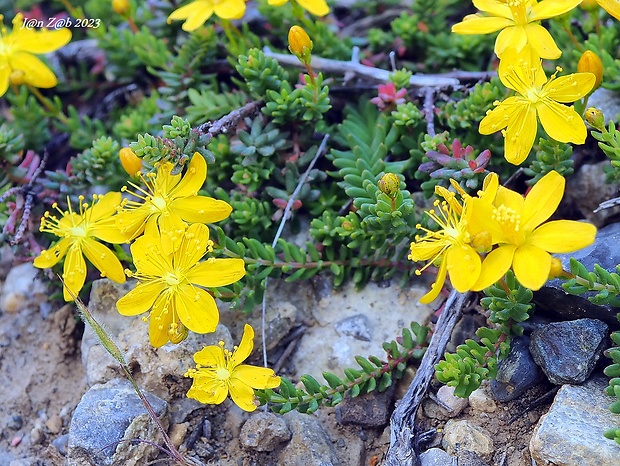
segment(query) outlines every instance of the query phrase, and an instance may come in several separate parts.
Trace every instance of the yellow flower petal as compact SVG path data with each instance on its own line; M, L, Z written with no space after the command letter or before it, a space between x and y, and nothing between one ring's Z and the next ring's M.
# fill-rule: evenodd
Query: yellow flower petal
M22 52L14 52L9 57L9 65L12 70L20 70L24 72L24 78L25 82L33 86L43 88L50 88L56 86L57 82L56 76L54 74L40 59L30 53Z
M484 135L492 134L505 128L511 119L514 113L519 111L523 104L521 99L515 96L511 96L491 110L487 111L486 116L480 121L479 128L479 132Z
M178 289L175 293L173 299L173 305L179 317L179 320L191 331L202 334L213 332L216 328L219 321L219 314L217 306L214 299L208 292L203 289L186 285Z
M511 26L503 29L497 37L494 50L498 57L504 59L503 55L507 49L512 47L517 51L523 50L527 43L527 35L524 27L520 26Z
M272 6L280 6L285 4L289 0L268 0L268 4Z
M528 156L533 145L537 132L537 126L536 111L529 105L522 105L516 112L512 114L505 133L505 157L508 162L517 165L521 164Z
M547 19L567 13L580 4L582 0L543 0L545 1L536 2L532 5L528 17L530 21L537 21Z
M233 379L238 379L255 389L260 389L275 388L281 385L281 381L280 377L276 376L273 370L269 368L259 367L248 365L240 365L234 370Z
M214 11L214 7L212 1L197 0L196 1L177 9L169 15L167 20L169 23L174 20L186 19L182 26L183 31L190 32L202 26L212 15Z
M169 341L169 333L168 333L171 323L176 320L174 317L174 310L170 308L171 300L169 294L165 293L159 296L155 302L151 311L149 321L149 339L152 346L156 348L161 347Z
M550 33L543 27L539 24L535 23L527 24L524 29L527 37L527 42L537 53L540 58L549 59L556 59L560 57L562 53L560 49L559 49Z
M4 95L8 89L9 85L9 78L12 71L11 70L7 63L0 63L0 98Z
M139 238L132 244L130 248L135 265L142 275L153 277L162 277L174 269L169 255L163 253L159 236L154 236L150 234L145 234Z
M435 282L431 286L430 291L422 297L419 301L423 304L429 304L438 297L444 285L447 271L447 262L445 254L441 262L436 278Z
M195 376L193 381L193 385L188 392L187 397L194 399L204 404L220 404L225 400L228 393L228 386L223 382L211 377Z
M71 29L65 28L54 30L44 30L37 31L28 27L20 27L13 29L13 39L19 50L25 52L36 54L43 54L51 52L61 48L70 42L72 36Z
M486 34L496 32L502 29L514 26L514 21L510 19L499 18L495 17L485 17L477 15L469 15L464 18L462 22L453 25L451 30L453 33L469 35L476 34Z
M164 284L160 281L149 281L151 282L140 283L132 290L118 300L116 304L117 309L120 314L126 316L132 316L141 314L147 311L153 307L155 301L165 289Z
M202 196L195 196L176 199L171 204L171 208L184 220L191 223L212 223L220 221L228 217L232 211L232 207L224 201Z
M330 10L325 0L297 0L297 3L312 14L317 16L322 17L328 14Z
M243 17L246 8L244 0L227 0L223 2L216 3L214 9L216 15L221 18L226 19L239 19Z
M565 179L555 171L550 171L535 184L525 198L521 215L521 226L524 231L531 231L539 225L547 220L556 210L563 197L565 184Z
M92 223L105 219L115 214L122 200L122 196L120 192L109 192L97 200L89 210L89 214L88 221Z
M543 89L548 97L558 102L566 103L570 103L582 98L592 90L596 81L596 76L592 73L574 73L569 75L558 77L549 82Z
M42 251L40 255L34 259L33 265L38 268L51 268L61 260L65 255L69 247L72 243L71 239L67 238L61 238L53 247L46 250Z
M243 335L240 343L236 350L233 353L230 360L230 364L233 368L240 365L243 361L249 357L253 349L254 329L249 325L245 323Z
M84 284L86 276L86 264L79 246L80 245L74 244L68 249L65 260L62 277L64 282L63 294L65 301L73 301L73 297L69 291L70 289L73 295L78 296Z
M206 180L207 172L207 165L203 156L199 153L195 152L189 164L185 175L176 186L165 189L169 192L169 196L173 198L182 197L196 196Z
M126 279L123 267L115 254L107 247L90 238L83 239L82 245L83 253L88 259L101 273L101 277L106 277L118 283L124 283Z
M229 383L229 387L230 395L234 403L246 412L253 412L257 407L257 401L253 389L241 380L233 378Z
M594 242L597 230L595 226L589 223L567 220L559 220L546 223L535 229L528 237L528 243L551 253L567 253L577 251L590 245Z
M481 270L481 261L480 257L472 247L467 245L460 246L456 245L449 248L446 253L447 257L447 264L448 272L452 286L459 292L469 291L477 280Z
M479 291L490 286L498 281L509 269L512 263L516 246L508 244L499 247L489 253L482 263L481 272L476 283L472 286L472 290Z
M207 287L216 287L229 285L239 280L245 275L244 260L235 258L213 258L195 265L186 275L187 280L200 286Z
M539 290L547 280L551 266L551 255L545 251L535 246L526 244L517 248L514 255L513 264L513 270L518 281L524 286L534 291Z
M189 269L197 265L202 257L206 254L209 247L212 244L209 240L209 231L208 226L198 223L189 226L185 233L185 241L182 241L179 247L175 250L173 259L175 264L180 267ZM189 282L196 283L193 279L188 278Z
M618 20L620 20L620 1L616 0L596 0L599 5L612 16Z
M513 16L511 11L509 7L506 3L495 0L473 0L473 5L479 10L494 16L511 19L512 21Z
M211 345L206 347L194 354L193 358L196 363L202 366L209 367L223 367L226 365L223 354L222 349L218 346Z
M167 255L172 254L174 250L178 247L183 238L187 225L175 211L170 211L158 216L157 223L160 233L161 245L163 253Z

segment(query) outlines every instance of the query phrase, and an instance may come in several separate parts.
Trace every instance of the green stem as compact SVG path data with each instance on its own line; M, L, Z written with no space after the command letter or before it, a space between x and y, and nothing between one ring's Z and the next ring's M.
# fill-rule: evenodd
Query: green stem
M66 125L68 123L68 119L61 110L53 105L53 103L40 92L39 89L29 84L26 84L31 93L35 95L42 105L55 117L62 123Z

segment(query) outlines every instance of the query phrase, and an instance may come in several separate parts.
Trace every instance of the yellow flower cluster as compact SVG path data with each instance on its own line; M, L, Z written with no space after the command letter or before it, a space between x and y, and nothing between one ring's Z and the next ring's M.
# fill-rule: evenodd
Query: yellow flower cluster
M560 68L548 79L544 73L541 59L559 59L561 52L551 35L539 22L565 14L580 4L583 0L473 0L474 5L481 13L466 16L463 21L454 25L451 31L461 34L486 34L500 31L495 43L495 51L500 60L498 75L505 86L514 91L515 95L501 102L495 102L496 107L481 120L479 130L482 135L501 131L505 139L505 157L512 164L519 165L527 158L535 141L539 120L549 137L561 142L584 143L587 135L584 119L571 107L564 105L581 99L590 93L602 78L602 64L593 62L592 56L587 60L594 65L583 67L585 71L562 77L555 77ZM614 16L619 14L619 1L597 0L599 4Z
M431 289L420 301L428 304L439 295L448 274L454 288L460 292L481 290L497 282L511 267L520 283L531 290L539 290L550 275L552 267L551 253L566 253L575 251L593 243L597 229L592 224L567 220L552 221L545 223L556 210L563 196L565 183L564 178L552 170L538 181L525 198L518 193L499 185L498 176L494 173L489 174L484 182L483 189L474 197L468 195L454 182L454 187L459 191L461 198L459 202L456 194L438 186L435 193L444 200L435 202L435 208L426 213L440 226L438 231L425 230L426 235L416 237L410 248L409 258L414 261L429 261L417 274L432 264L440 266L437 278Z

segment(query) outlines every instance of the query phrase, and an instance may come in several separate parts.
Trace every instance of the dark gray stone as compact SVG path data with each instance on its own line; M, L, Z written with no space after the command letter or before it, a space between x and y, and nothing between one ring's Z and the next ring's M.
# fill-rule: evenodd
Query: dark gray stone
M138 438L152 442L158 442L158 436L143 404L128 381L124 379L114 379L104 384L93 385L84 395L74 412L70 427L67 458L69 463L75 466L89 465L106 466L146 464L153 454L157 455L157 448L143 442L133 446L130 442L121 442L129 431L131 438ZM147 392L143 392L166 428L167 419L162 419L167 409L167 402ZM150 432L144 428L136 429L136 425L140 423L140 419L144 419L143 423L153 427Z
M15 430L15 431L20 429L23 425L23 420L21 416L17 415L9 415L5 420L5 425L8 429Z
M556 279L548 282L544 287L534 293L534 300L537 305L537 311L546 310L559 316L564 320L572 320L582 318L595 318L604 322L614 329L620 328L620 324L616 317L619 309L608 306L597 306L586 299L596 293L590 292L580 296L569 295L561 287L563 280ZM620 261L620 223L615 223L599 230L593 245L570 254L556 255L561 260L565 270L570 270L570 258L573 257L581 262L589 271L593 270L595 263L610 272L616 272L616 266Z
M343 402L336 406L335 412L337 422L342 425L358 425L364 427L383 427L389 423L394 394L394 385L383 392L373 391L369 393L353 398L348 394L344 397Z
M511 342L511 349L509 354L506 359L499 361L498 370L495 380L491 381L490 385L493 398L498 401L503 402L509 401L517 398L522 395L525 391L544 380L544 375L541 370L536 364L530 353L529 349L530 341L529 336L523 336L514 338Z
M438 448L432 448L420 454L419 458L420 466L457 466L456 458L450 455L443 450Z
M471 451L466 450L462 450L457 453L457 466L489 466L489 464L483 460L475 453Z
M605 347L608 327L605 323L595 319L577 319L579 320L552 323L533 332L531 336L530 351L534 360L541 368L551 383L560 385L565 384L578 384L583 382L588 378Z
M319 421L312 415L302 414L296 411L292 411L282 416L292 434L291 440L280 452L277 459L277 464L292 466L339 466L340 464L337 454L332 441Z
M54 439L51 443L59 452L61 455L65 456L67 455L67 451L69 438L69 434L64 434Z
M371 341L371 334L369 320L367 316L360 314L358 314L342 320L334 324L334 328L338 334L349 336L362 341Z
M270 452L276 449L282 443L288 441L291 437L291 432L282 417L273 413L265 412L256 412L246 421L241 429L240 436L241 445L245 448L258 451Z

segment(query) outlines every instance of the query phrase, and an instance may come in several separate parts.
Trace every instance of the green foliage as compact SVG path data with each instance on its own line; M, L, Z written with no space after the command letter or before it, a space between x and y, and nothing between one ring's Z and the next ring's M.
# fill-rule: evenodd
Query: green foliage
M529 318L534 306L532 302L533 292L529 289L521 285L516 279L513 272L509 270L506 275L504 283L499 282L484 290L486 297L481 299L480 303L485 308L491 311L489 318L490 321L499 325L503 333L510 335L521 335L524 329L519 324Z
M409 87L410 83L410 78L412 77L413 73L405 68L399 69L401 70L396 70L389 74L388 80L394 84L396 89L400 89Z
M477 132L478 125L488 110L492 109L494 101L501 100L505 97L506 91L499 78L493 78L488 82L481 84L476 84L469 94L460 99L449 102L443 106L441 115L448 127L454 130L465 130Z
M463 344L458 346L455 353L446 353L443 360L435 366L436 376L439 381L455 388L455 395L464 398L468 397L472 392L478 388L483 380L491 379L496 376L498 359L506 358L510 348L509 342L501 329L491 329L482 327L477 330L476 334L480 339L480 343L470 339Z
M381 393L402 377L407 366L412 360L420 359L424 353L428 329L412 321L410 328L403 328L401 337L396 341L385 343L383 348L386 353L386 361L374 356L367 358L356 356L356 362L360 365L358 369L347 368L343 370L345 377L341 378L332 373L322 372L326 384L320 384L313 376L306 374L301 376L300 380L302 387L297 388L287 378L282 378L282 383L277 392L269 389L257 391L257 395L263 404L271 402L273 411L282 414L294 410L304 413L311 413L317 410L321 406L335 406L341 402L346 394L355 397L377 390Z
M186 117L189 122L194 125L217 119L246 104L246 94L239 92L222 92L210 89L203 88L199 91L193 88L188 90L187 96L192 105L186 107Z
M240 55L236 69L245 81L250 94L254 97L259 99L263 98L268 90L279 91L284 81L288 81L288 74L284 68L274 59L266 56L260 49L250 49L247 55Z
M112 130L113 135L118 138L124 140L135 140L140 133L155 132L160 125L153 124L151 120L153 115L159 111L158 102L160 95L155 91L151 96L142 99L135 107L120 115Z
M574 173L572 155L573 149L571 145L547 139L540 138L538 149L536 152L536 160L532 161L529 167L524 169L525 174L532 177L526 184L532 186L540 180L545 175L553 170L565 177Z
M575 295L580 295L592 291L597 293L593 296L588 297L588 300L597 305L607 305L616 307L620 307L620 275L614 272L609 272L597 264L594 265L594 270L590 272L577 260L571 257L570 262L570 269L571 273L574 277L567 280L562 286L567 293ZM615 268L620 272L620 265Z
M78 183L86 185L100 185L105 184L111 190L119 190L126 181L127 175L120 163L119 155L120 145L111 138L103 136L92 142L92 146L81 153L72 160L72 172L75 179Z
M2 167L2 177L7 173L8 166L17 164L21 159L21 153L24 148L24 139L23 135L7 124L3 122L0 126L0 167Z
M6 96L11 106L11 114L13 118L11 125L12 129L18 134L22 135L24 146L36 151L40 151L51 138L49 127L48 113L43 108L33 95L31 95L26 87L21 86L18 93L7 93ZM56 102L60 109L60 102L56 101Z
M414 127L418 125L422 120L423 116L421 112L417 106L412 102L406 102L401 104L398 104L395 110L391 112L391 115L394 120L394 125L402 127Z
M603 168L606 174L606 182L609 183L617 182L620 178L620 131L617 130L614 122L610 121L607 129L603 126L601 131L591 131L592 136L598 141L598 146L602 149L605 154L611 161L611 165Z
M616 331L611 334L611 338L614 344L613 347L606 350L605 355L613 361L613 364L607 366L604 370L605 375L611 378L605 392L608 396L614 397L618 400L611 404L609 408L612 413L616 414L620 414L620 331ZM606 438L614 440L620 445L620 427L607 430L604 434ZM619 322L620 320L620 314L617 315Z
M84 150L91 146L92 142L96 139L104 136L106 132L102 122L97 119L92 119L86 115L80 115L77 109L72 106L68 106L68 117L66 123L62 125L62 129L70 135L69 144L72 148L79 150Z

